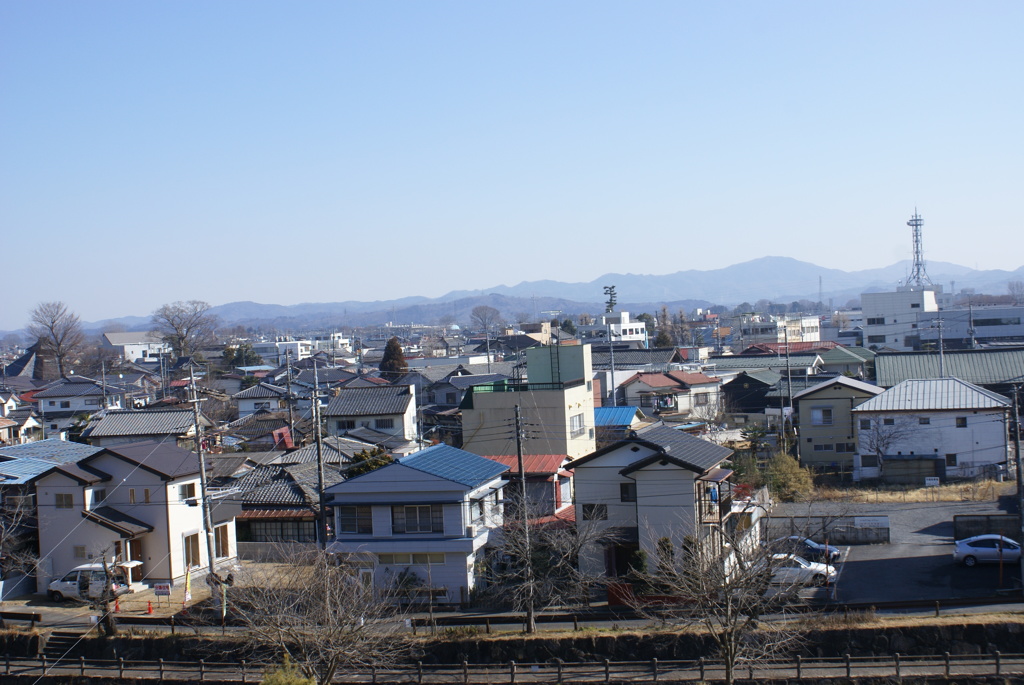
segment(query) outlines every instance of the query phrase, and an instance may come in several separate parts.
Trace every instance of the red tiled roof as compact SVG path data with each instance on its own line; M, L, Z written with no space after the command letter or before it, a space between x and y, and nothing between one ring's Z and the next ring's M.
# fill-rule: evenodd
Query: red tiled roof
M576 525L576 513L575 506L570 505L552 515L529 520L531 525L549 525L554 524L560 527L564 526L567 527Z
M714 383L718 382L718 379L712 378L700 373L689 373L681 371L672 371L667 375L680 380L688 385L697 385L701 384Z
M174 388L187 387L189 386L190 382L189 380L172 380L169 385L169 386Z
M679 387L683 385L696 385L714 383L718 380L699 373L689 373L681 371L673 371L668 373L638 373L626 380L622 385L628 385L634 382L641 382L651 388L668 387Z
M550 475L560 472L562 464L566 461L568 455L548 454L536 455L532 454L523 456L525 472L529 473ZM518 460L516 455L483 455L487 458L500 463L510 468L509 474L518 473Z

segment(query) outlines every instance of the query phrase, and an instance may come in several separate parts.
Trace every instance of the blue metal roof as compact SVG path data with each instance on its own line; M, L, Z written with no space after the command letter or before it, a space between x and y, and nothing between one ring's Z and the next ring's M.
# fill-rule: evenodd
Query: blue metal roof
M476 487L493 479L508 470L507 466L469 452L440 443L400 459L397 463L469 487Z
M0 457L15 459L29 458L47 460L53 463L66 463L75 462L99 452L104 448L95 446L72 442L52 438L19 445L4 446L0 448Z
M631 406L624 406L622 407L598 407L594 409L595 421L595 426L599 427L606 426L627 426L631 425L639 408Z
M17 485L24 484L29 480L55 467L55 461L27 458L21 458L0 463L0 483L7 485Z

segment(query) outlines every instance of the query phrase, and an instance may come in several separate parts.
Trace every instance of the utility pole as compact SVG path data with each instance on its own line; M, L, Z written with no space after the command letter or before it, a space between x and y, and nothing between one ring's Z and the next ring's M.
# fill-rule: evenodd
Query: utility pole
M786 319L784 317L784 336L786 355L787 394L788 401L789 417L792 417L793 409L793 393L790 360L790 349L788 337L788 327ZM787 417L783 417L781 423L783 434L788 453L788 435L785 428ZM799 441L797 441L797 457L799 460Z
M319 501L318 530L318 537L321 549L326 551L327 541L327 516L325 503L326 499L324 491L325 487L323 451L320 412L320 399L318 381L318 367L314 362L314 388L312 408L312 416L314 423L317 465L317 470Z
M1022 474L1022 459L1021 454L1019 401L1020 383L1012 383L1014 393L1013 400L1014 422L1013 420L1014 435L1015 463L1018 513L1020 524L1021 540L1024 540L1024 474ZM1021 558L1021 569L1022 583L1024 583L1024 558Z
M214 531L212 521L212 514L205 454L203 447L202 427L200 421L199 401L197 388L194 376L194 369L190 364L190 376L196 449L199 462L200 474L201 502L209 565L209 575L208 582L211 588L211 594L216 596L221 584L220 578L216 575L215 560L215 550Z
M289 419L289 433L293 440L295 435L294 428L294 417L292 391L292 382L290 361L291 351L289 347L286 351L286 387L287 393L286 397Z
M943 331L944 320L941 317L937 319L938 331L939 354L940 378L945 378L944 354Z
M534 603L534 582L532 560L532 550L530 540L529 518L527 500L526 480L522 444L522 438L523 434L520 410L520 406L516 403L515 411L516 451L520 485L520 514L523 538L523 556L526 597L526 633L531 634L536 632L535 610Z

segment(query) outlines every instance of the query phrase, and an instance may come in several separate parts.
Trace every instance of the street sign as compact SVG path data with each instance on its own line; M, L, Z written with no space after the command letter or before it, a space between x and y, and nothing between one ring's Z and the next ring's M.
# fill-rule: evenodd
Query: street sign
M172 583L155 583L153 587L154 587L154 594L157 596L171 596Z
M925 477L925 487L938 487L940 484L940 477Z

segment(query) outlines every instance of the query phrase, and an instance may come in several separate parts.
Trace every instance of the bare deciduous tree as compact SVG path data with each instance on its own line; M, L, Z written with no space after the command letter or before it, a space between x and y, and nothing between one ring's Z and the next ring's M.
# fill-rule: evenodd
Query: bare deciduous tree
M657 559L648 560L650 568L634 570L635 580L651 594L634 597L634 606L643 615L659 623L698 629L709 637L725 666L725 682L733 684L738 666L745 662L762 662L787 654L801 643L801 634L787 615L794 611L799 601L800 581L772 582L780 578L776 573L790 562L789 558L760 543L758 525L743 531L731 530L727 527L708 529L701 539L687 538L689 545L677 551L667 537L659 541Z
M867 420L870 424L870 428L860 428L858 437L859 446L862 453L875 454L878 458L880 463L884 456L892 450L895 445L908 438L918 425L915 418L905 415L897 415L892 417L874 416L862 416L857 420L862 421Z
M1014 304L1019 305L1024 303L1024 281L1016 280L1008 282L1007 287L1009 295L1013 298Z
M179 301L163 305L153 313L151 321L153 333L161 336L163 340L169 344L178 356L191 356L204 345L213 342L218 319L209 313L210 305L204 301L192 300L189 301Z
M341 669L389 665L408 649L399 631L403 621L387 598L361 582L357 568L313 546L288 548L287 562L276 564L266 563L248 566L230 592L232 603L245 627L244 634L252 660L266 664L278 663L285 654L308 677L319 683L329 683Z
M79 317L68 309L64 302L40 302L32 312L28 330L31 335L39 340L41 352L53 356L58 366L58 372L61 377L65 376L69 359L77 352L85 337Z
M473 326L482 329L488 336L492 327L501 321L500 311L493 307L486 305L478 305L471 310L471 322Z
M522 497L517 487L507 486L513 490L509 497L512 503L500 534L489 556L487 588L481 593L484 600L497 606L507 607L524 614L526 631L531 633L536 631L534 617L537 612L552 606L581 606L587 604L591 589L601 582L601 578L584 573L579 564L580 551L589 546L600 546L615 541L615 534L593 521L578 521L575 526L551 516L544 517L535 505L529 505L525 520L522 514Z

